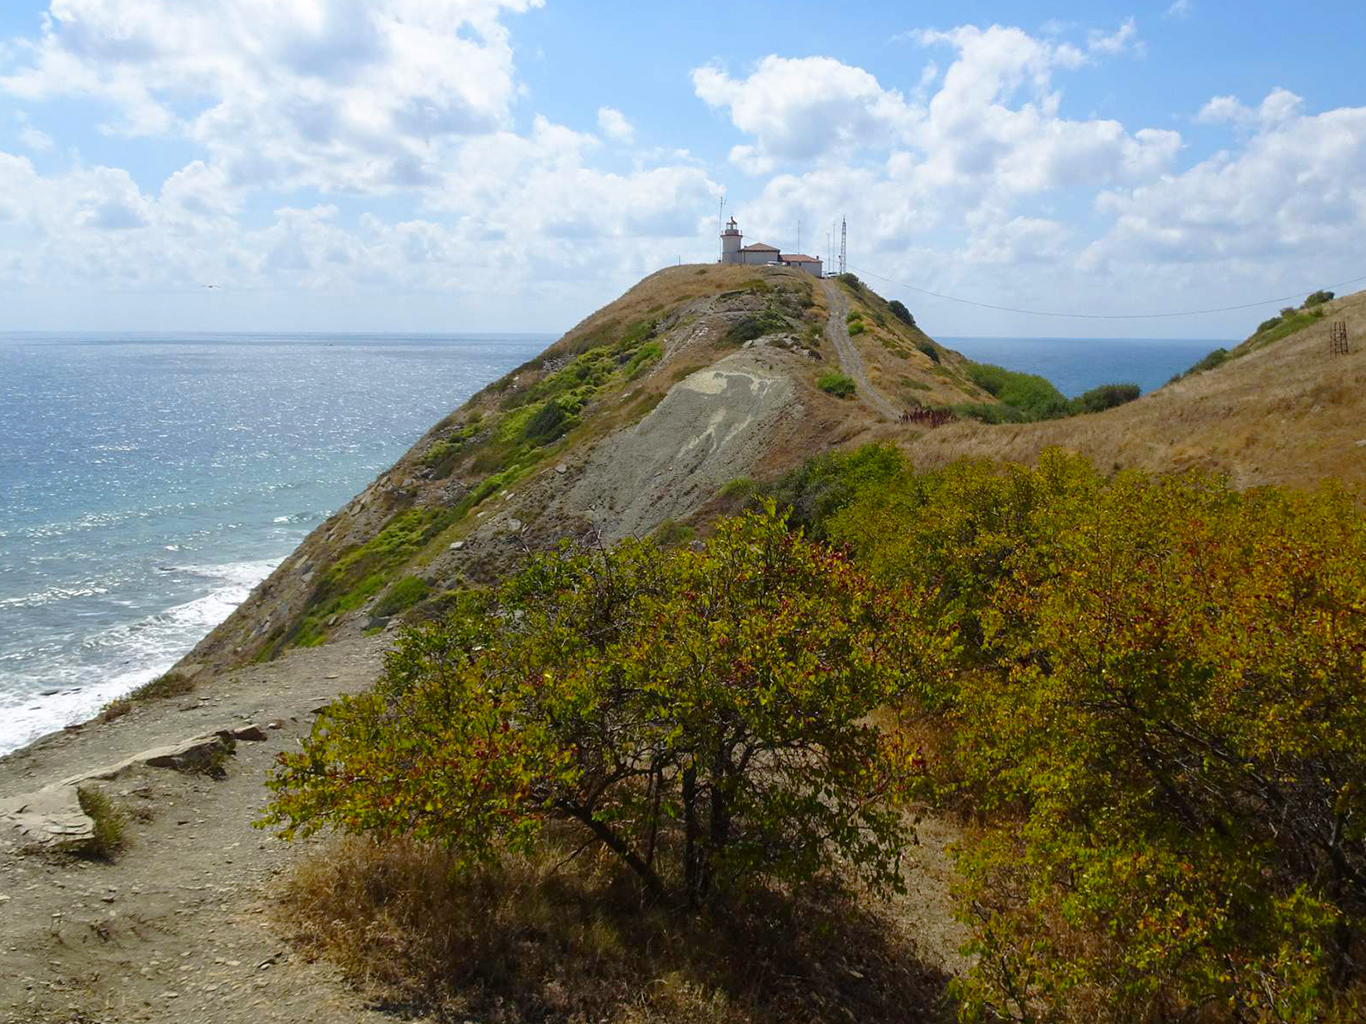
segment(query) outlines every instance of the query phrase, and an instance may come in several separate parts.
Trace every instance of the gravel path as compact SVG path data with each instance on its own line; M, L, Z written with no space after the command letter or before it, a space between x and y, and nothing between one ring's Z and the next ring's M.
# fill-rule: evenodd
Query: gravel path
M25 852L8 836L0 836L0 1022L86 1024L149 1020L217 1024L237 1022L392 1021L392 1016L364 1003L326 965L306 963L292 950L272 911L272 882L305 844L288 845L251 826L269 795L260 783L275 754L296 744L312 725L312 710L336 695L368 686L380 668L384 636L293 652L281 660L202 681L194 693L135 711L114 722L57 734L0 761L0 795L23 793L72 774L116 762L147 748L223 728L278 723L261 742L239 742L222 779L142 766L98 786L130 815L131 845L113 864Z
M825 333L835 347L842 371L856 382L859 397L864 400L882 415L892 420L897 420L901 412L875 389L868 377L861 357L849 334L846 318L850 310L848 302L837 282L827 280L822 282L829 304L830 314Z

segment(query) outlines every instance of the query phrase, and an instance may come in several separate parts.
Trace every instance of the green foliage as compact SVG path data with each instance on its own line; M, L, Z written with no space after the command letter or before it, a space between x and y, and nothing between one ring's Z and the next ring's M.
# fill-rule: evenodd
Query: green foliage
M563 822L620 860L655 897L680 896L692 904L764 876L799 882L823 871L838 857L876 886L896 888L906 820L895 801L918 771L902 740L871 725L866 717L942 660L942 644L915 642L907 604L868 584L846 558L802 538L772 513L722 521L702 552L629 541L608 553L561 553L537 559L496 592L472 596L444 625L405 632L373 691L338 701L322 714L300 752L281 754L268 785L276 796L266 820L290 836L329 826L347 832L438 841L470 864L491 859L500 849L526 849L549 820Z
M759 489L757 481L750 477L737 477L728 481L718 492L718 498L728 501L745 501Z
M990 424L1019 423L1030 422L1030 416L1022 410L1010 405L982 403L958 403L951 407L953 412L961 418L973 419Z
M351 550L338 559L326 573L311 597L309 609L286 639L298 646L314 646L326 640L326 623L332 616L357 610L378 593L396 576L395 570L405 564L430 541L461 516L471 499L467 496L464 503L454 509L436 509L414 508L396 515L381 532L365 544ZM274 649L267 647L266 656L270 657Z
M826 538L825 526L832 516L865 490L873 490L898 479L904 473L904 461L897 449L889 445L869 445L850 452L831 452L811 460L772 483L761 487L759 492L783 510L793 525L816 538Z
M693 539L695 532L692 527L678 523L671 519L665 519L654 532L654 540L661 547L676 547L689 542Z
M1261 347L1284 338L1316 323L1324 316L1324 310L1321 304L1305 310L1296 310L1292 308L1283 311L1276 323L1264 330L1260 329L1246 344L1249 349Z
M1072 414L1079 414L1099 412L1125 404L1140 397L1141 389L1137 384L1129 383L1101 385L1088 391L1070 402Z
M917 349L931 359L931 361L937 364L942 360L938 348L932 343L927 341L923 341L916 344Z
M983 828L960 852L961 916L973 932L973 968L961 986L968 1013L1015 1021L1348 1021L1365 1009L1362 954L1366 947L1366 616L1366 527L1354 498L1329 488L1310 494L1263 489L1239 495L1223 479L1196 475L1162 480L1125 472L1107 481L1082 459L1049 451L1034 470L969 464L865 482L823 524L876 579L924 581L920 615L953 635L959 665L919 694L920 733L938 737L927 767L941 797L973 808Z
M655 342L650 342L642 346L629 361L626 366L626 376L630 379L635 379L647 368L662 357L663 351L660 345Z
M864 288L863 282L853 273L847 272L842 274L836 275L837 280L851 288L856 292L861 292Z
M853 379L837 371L832 371L823 375L817 380L817 384L820 389L839 398L850 398L856 393L856 384Z
M733 345L740 345L764 336L789 329L789 324L782 314L771 308L757 315L743 317L731 326L726 335L726 341Z
M79 852L84 856L104 860L111 860L126 846L126 816L105 793L93 788L80 786L77 790L77 797L80 808L94 822L92 835Z
M968 373L971 380L1006 405L1018 410L1023 418L1013 421L1022 422L1058 418L1068 415L1070 411L1067 399L1045 377L1011 371L998 366L973 362L968 364Z
M890 310L895 317L903 323L912 327L916 326L914 318L906 306L899 300L893 298L888 304Z
M1335 297L1334 292L1326 290L1318 290L1307 296L1302 305L1302 309L1309 309L1313 307L1318 306L1330 301Z
M573 421L557 401L549 401L539 406L526 421L522 429L522 438L536 445L544 445L558 438L569 429Z
M100 720L104 722L112 721L132 711L137 705L183 695L193 691L196 686L192 678L171 670L134 689L124 696L106 703L101 710Z
M430 589L427 583L418 576L406 576L395 583L387 590L375 607L373 614L380 617L388 617L403 612L427 598Z
M859 335L865 332L866 329L864 324L860 321L854 321L848 325L848 331L851 337Z
M1220 347L1211 352L1182 373L1173 377L1169 383L1177 381L1191 375L1215 368L1229 359L1231 355L1227 349ZM1273 325L1280 322L1278 317L1274 320L1266 322Z

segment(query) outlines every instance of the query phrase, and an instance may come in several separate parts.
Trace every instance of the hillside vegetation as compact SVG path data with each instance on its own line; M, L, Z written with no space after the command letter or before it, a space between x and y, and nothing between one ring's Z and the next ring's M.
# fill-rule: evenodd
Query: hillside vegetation
M641 545L540 557L500 589L474 594L454 617L403 638L380 687L326 713L301 752L280 759L273 819L291 829L327 826L392 842L432 841L498 876L542 848L583 841L619 867L619 878L670 917L773 898L794 882L859 890L857 881L900 888L897 858L913 831L906 801L970 823L958 845L958 915L969 930L972 961L957 990L961 1017L1026 1021L1349 1022L1366 1010L1366 608L1366 528L1356 496L1329 484L1311 493L1268 488L1245 494L1210 476L1102 475L1081 458L1047 451L1034 469L968 463L917 473L889 446L826 456L748 497L755 511L726 522L697 550Z
M696 514L733 476L774 476L820 451L886 435L886 418L865 404L828 343L826 293L807 275L783 267L681 266L658 272L572 329L546 351L489 385L435 426L369 488L318 528L257 592L186 660L191 664L238 664L388 625L391 618L439 615L465 581L497 579L529 550L551 549L562 540L645 534ZM908 396L905 408L997 400L970 381L963 357L935 344L875 293L858 283L848 329L895 366L895 387Z
M962 422L915 437L906 448L918 466L942 466L962 457L1031 463L1046 447L1059 446L1084 454L1098 465L1113 469L1136 468L1161 473L1197 468L1226 473L1239 488L1271 483L1310 487L1330 477L1359 483L1366 477L1366 399L1366 292L1331 300L1319 292L1305 308L1287 310L1262 324L1248 339L1228 351L1218 350L1161 389L1097 415L995 426ZM1328 342L1329 322L1343 320L1353 341L1350 355L1333 355Z

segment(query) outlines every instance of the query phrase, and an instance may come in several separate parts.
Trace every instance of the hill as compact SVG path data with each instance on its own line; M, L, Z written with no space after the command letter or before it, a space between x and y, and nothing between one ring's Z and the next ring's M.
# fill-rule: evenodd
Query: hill
M999 462L1033 462L1044 449L1055 445L1084 455L1101 468L1134 468L1163 473L1199 468L1227 474L1238 489L1274 483L1307 488L1330 476L1353 484L1366 481L1366 355L1366 291L1315 307L1321 314L1302 310L1272 320L1206 370L1190 373L1131 403L1100 413L1027 424L992 426L962 421L914 438L905 444L914 462L924 467L942 466L961 458L985 458ZM1349 355L1333 355L1329 343L1329 323L1344 320L1354 347Z
M482 390L432 428L394 466L314 531L238 611L201 643L182 665L220 667L274 658L284 651L384 627L397 616L435 613L460 582L494 580L527 549L546 549L566 538L612 540L646 534L700 514L731 481L771 478L831 448L898 436L900 415L912 407L996 401L969 380L965 358L938 345L855 279L825 282L788 268L711 265L667 268L645 279L612 304L589 316L541 354Z

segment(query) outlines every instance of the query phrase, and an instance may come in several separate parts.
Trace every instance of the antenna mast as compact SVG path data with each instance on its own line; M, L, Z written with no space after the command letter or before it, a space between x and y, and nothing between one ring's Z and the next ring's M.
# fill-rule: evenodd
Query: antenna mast
M841 243L839 261L841 276L847 272L847 218L842 217L841 228Z
M724 193L720 196L719 219L719 229L723 234L725 230L724 211L726 201ZM722 258L724 258L724 239L722 242Z

